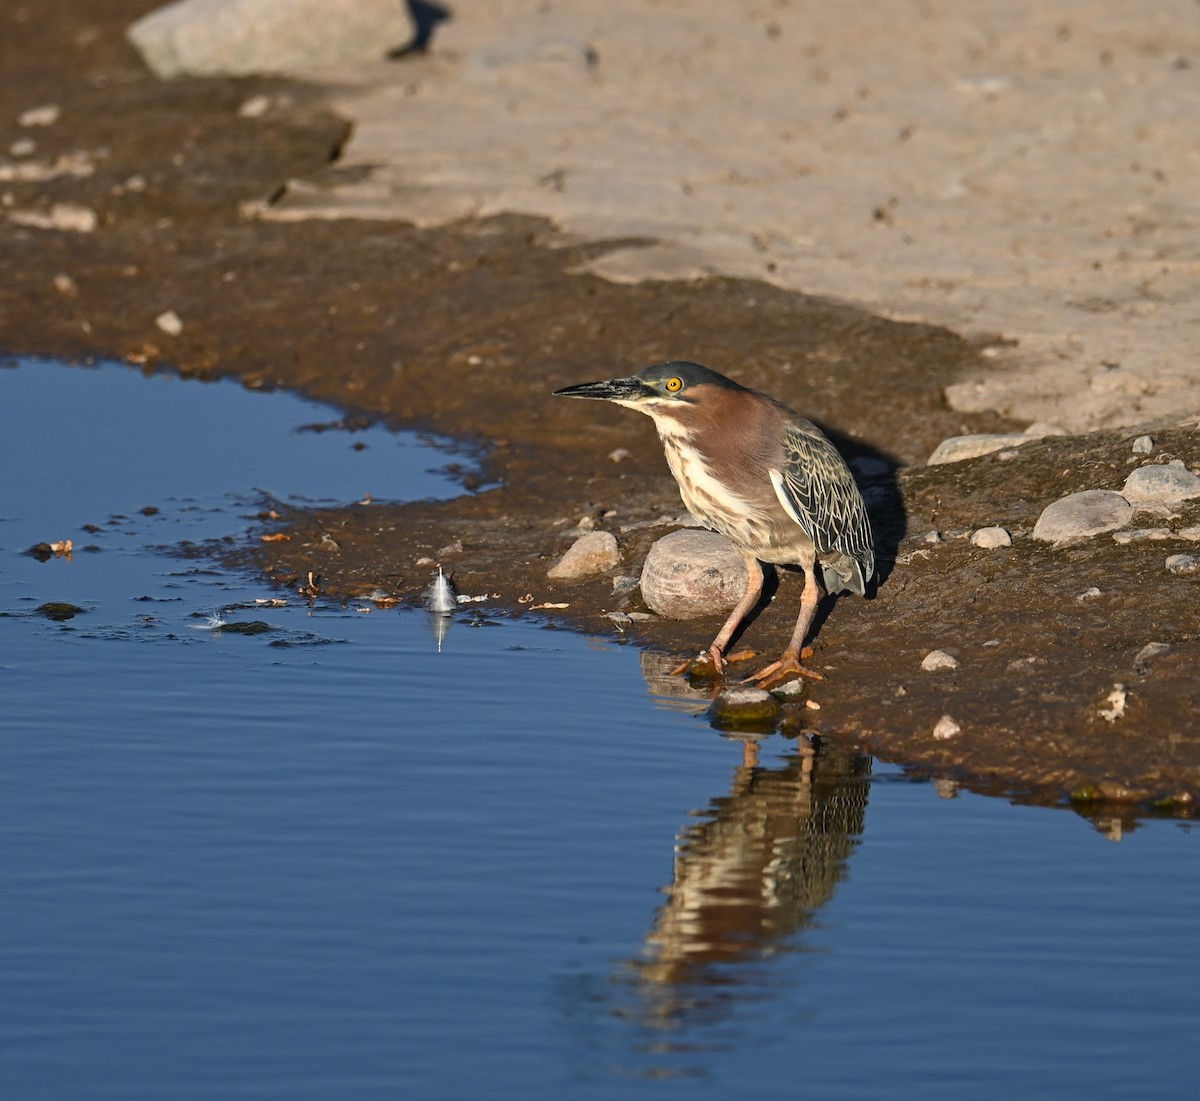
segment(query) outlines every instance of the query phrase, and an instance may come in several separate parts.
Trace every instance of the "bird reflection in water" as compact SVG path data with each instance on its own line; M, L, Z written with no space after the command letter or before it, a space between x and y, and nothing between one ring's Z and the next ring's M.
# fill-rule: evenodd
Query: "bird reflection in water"
M801 736L783 753L761 764L763 738L727 734L741 742L741 761L734 769L728 792L691 814L676 838L672 876L638 956L621 962L605 981L583 974L564 984L564 1011L591 1054L624 1052L603 1071L658 1078L704 1074L703 1053L737 1043L729 1031L739 1005L762 1000L775 985L768 960L804 949L803 935L847 875L849 861L863 834L872 760L819 737ZM643 673L657 705L700 714L709 707L711 693L669 673L670 655L642 654Z
M673 875L639 958L628 962L637 1006L626 1010L644 1027L656 1030L655 1051L696 1050L688 1028L704 1029L722 1021L740 1001L760 998L769 984L755 965L777 954L802 949L801 935L847 874L849 859L862 837L872 760L819 737L802 737L783 755L761 766L759 737L743 736L741 762L734 770L729 791L692 815L676 839ZM707 694L693 692L690 702L679 677L659 676L658 662L649 654L643 672L660 705L701 710L708 704ZM662 1034L674 1030L676 1043Z
M758 741L746 738L742 763L735 770L729 794L715 799L678 835L672 881L646 940L646 957L633 963L645 1025L687 1025L689 1016L706 1025L743 982L742 966L796 946L792 938L810 924L847 873L848 860L862 835L871 759L851 754L825 741L802 740L773 767L758 766Z

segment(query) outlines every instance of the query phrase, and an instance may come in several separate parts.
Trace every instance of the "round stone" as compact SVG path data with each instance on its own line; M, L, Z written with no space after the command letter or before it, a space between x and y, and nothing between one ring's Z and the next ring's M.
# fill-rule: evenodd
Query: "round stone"
M744 594L747 582L746 567L741 555L725 537L705 530L683 529L666 535L655 542L648 553L641 575L642 594L647 606L660 616L676 619L687 619L729 611Z

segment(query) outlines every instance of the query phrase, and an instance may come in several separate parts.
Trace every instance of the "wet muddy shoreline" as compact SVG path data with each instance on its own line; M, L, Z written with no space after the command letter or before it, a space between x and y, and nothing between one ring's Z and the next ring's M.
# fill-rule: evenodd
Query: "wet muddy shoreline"
M121 27L147 5L107 0L84 6L56 0L0 38L10 80L0 92L4 148L32 135L40 162L80 153L90 172L2 184L7 206L52 213L57 203L92 209L97 224L88 232L36 228L0 218L8 273L0 287L0 349L12 353L119 357L146 370L168 365L191 377L237 377L253 388L286 387L396 426L431 430L468 442L480 469L464 471L465 496L446 503L372 504L285 514L268 526L289 538L240 548L232 560L290 589L316 573L326 595L362 597L378 591L415 604L429 581L431 560L453 570L461 592L488 594L487 607L505 615L552 603L535 613L576 629L626 638L648 648L687 654L712 635L715 621L614 620L609 613L641 610L635 598L613 596L612 575L566 585L545 578L582 519L615 533L623 558L614 575L635 575L647 548L683 511L649 424L622 411L551 400L554 387L629 372L663 357L695 358L776 395L839 434L849 450L884 460L878 520L891 532L886 577L873 600L840 600L822 621L815 662L827 678L812 690L806 728L971 787L1039 801L1071 800L1098 816L1128 817L1149 810L1188 816L1200 789L1197 580L1163 572L1164 543L1116 544L1108 535L1059 550L1028 538L1043 505L1075 489L1119 488L1134 463L1131 430L1042 439L1015 453L926 469L922 464L937 443L951 435L1020 428L995 416L950 411L943 389L970 376L988 345L930 326L892 323L843 305L736 279L620 285L571 271L612 245L561 241L542 220L509 215L432 230L382 222L256 223L240 209L336 157L347 131L310 88L275 80L155 82L121 39ZM740 642L766 653L782 645L792 624L800 581L785 575L776 602L750 623ZM1156 454L1200 462L1195 429L1158 429ZM992 551L969 546L967 534L991 523L1010 529L1015 545ZM61 107L55 125L32 132L11 121L39 102ZM952 672L923 672L920 661L932 649L952 651L960 663ZM237 109L254 95L270 99L266 118L241 118ZM961 725L961 736L939 741L931 732L944 713ZM1115 684L1127 695L1120 718L1102 716ZM1137 657L1152 641L1171 647L1148 662Z

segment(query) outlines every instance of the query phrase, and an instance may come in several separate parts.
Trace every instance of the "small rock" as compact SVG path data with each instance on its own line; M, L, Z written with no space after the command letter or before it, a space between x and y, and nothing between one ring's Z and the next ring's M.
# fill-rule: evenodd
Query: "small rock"
M1102 592L1097 586L1092 586L1079 594L1076 598L1078 602L1082 603L1102 596Z
M802 677L796 677L777 686L769 691L779 700L790 701L798 700L803 697L807 691L807 681ZM807 701L811 704L815 701Z
M1022 658L1016 659L1010 662L1006 668L1008 672L1017 673L1031 673L1036 666L1047 664L1045 659L1032 655Z
M238 117L246 119L257 119L262 117L270 110L272 103L271 98L264 94L257 94L244 101L239 107L237 113Z
M1134 662L1135 670L1139 673L1144 673L1153 659L1162 656L1171 652L1172 648L1170 644L1161 642L1150 642L1141 648L1135 657Z
M172 336L177 336L183 331L183 323L178 314L173 310L167 310L156 317L155 322L157 327L163 332Z
M1061 544L1124 527L1133 516L1134 509L1120 493L1107 490L1089 490L1071 494L1047 506L1040 515L1033 531L1033 538L1043 541Z
M921 668L926 671L939 671L952 670L958 668L959 664L958 660L950 654L942 650L935 650L928 653L921 662Z
M1188 499L1200 496L1200 478L1188 470L1180 459L1169 463L1143 466L1129 473L1121 494L1135 507L1146 505L1176 505Z
M61 108L55 104L48 104L24 110L18 117L18 124L26 128L51 126L58 121L61 115Z
M1175 533L1178 538L1188 541L1200 541L1200 524L1181 529Z
M414 40L414 28L406 5L390 0L182 0L158 8L132 24L126 34L149 68L162 79L186 75L241 75L320 66L378 61Z
M780 711L780 703L771 693L755 687L736 687L722 692L714 699L709 709L710 722L722 729L756 728L773 723Z
M620 560L618 544L614 536L607 531L593 531L579 537L558 562L548 572L547 577L551 580L573 580L602 573L618 564Z
M935 725L932 732L933 737L938 740L949 740L961 734L961 725L948 714L944 714Z
M665 535L653 544L647 556L641 575L642 593L647 605L660 616L677 619L688 619L730 610L744 594L747 580L745 562L727 538L706 530L684 529Z
M1169 556L1164 563L1168 572L1178 576L1189 576L1200 572L1200 558L1191 554L1182 553Z
M1155 442L1151 436L1147 435L1141 435L1134 440L1132 446L1132 453L1135 455L1147 455L1153 453Z
M1024 433L1008 433L1004 434L974 434L948 438L937 445L927 461L927 465L937 465L965 460L978 457L1008 448L1020 447L1040 437Z
M78 287L74 280L68 275L64 273L60 273L55 276L53 280L53 285L56 291L64 296L73 298L78 295Z
M1065 436L1070 434L1066 428L1056 424L1045 422L1035 422L1028 425L1022 434L1036 438L1043 438L1049 436Z
M618 447L608 454L608 459L614 463L620 463L631 454L628 449L623 447Z
M14 140L9 148L10 155L15 158L22 158L32 156L37 149L37 144L35 140L27 136Z
M972 534L970 541L971 545L986 549L992 549L1012 546L1011 536L1007 530L998 526L992 526L979 529Z
M942 536L937 530L931 530L924 535L923 541L928 544L937 544L942 542Z

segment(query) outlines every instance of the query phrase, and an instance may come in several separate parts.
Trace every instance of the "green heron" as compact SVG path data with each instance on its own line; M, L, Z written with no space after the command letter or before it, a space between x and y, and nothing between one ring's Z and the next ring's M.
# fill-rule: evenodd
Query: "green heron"
M674 361L656 364L631 377L570 386L555 391L556 395L607 400L643 413L653 418L685 506L701 524L728 537L744 558L747 570L747 589L708 648L707 656L718 673L724 669L725 651L736 629L760 599L764 578L761 562L800 565L805 581L795 631L780 658L750 679L770 687L798 674L818 677L801 665L802 648L822 594L816 571L818 562L827 592L851 591L862 596L875 568L872 536L863 498L842 456L817 426L777 401L695 363Z

